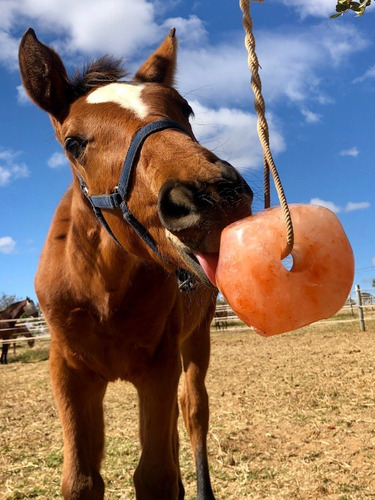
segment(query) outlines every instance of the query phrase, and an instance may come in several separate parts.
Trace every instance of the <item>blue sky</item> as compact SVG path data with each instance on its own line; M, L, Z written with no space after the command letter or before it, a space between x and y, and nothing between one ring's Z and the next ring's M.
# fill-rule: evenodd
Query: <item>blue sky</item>
M255 192L254 210L262 209L262 155L258 140L240 10L237 1L221 0L214 2L179 0L148 1L144 0L53 0L11 0L2 4L0 24L0 64L2 99L0 126L0 292L35 298L33 280L42 246L56 206L71 181L72 175L54 135L47 115L29 102L22 91L17 64L17 53L20 36L30 26L34 28L39 38L57 49L70 72L93 57L107 53L124 56L131 73L152 52L174 25L177 29L179 48L177 87L196 112L193 127L198 138L203 144L240 169ZM350 13L335 20L328 19L334 11L335 0L267 0L263 3L252 3L252 12L273 153L289 202L323 204L337 213L353 246L356 263L355 283L369 289L375 276L374 126L375 104L374 7L368 8L364 16L357 19ZM272 204L279 203L274 193Z

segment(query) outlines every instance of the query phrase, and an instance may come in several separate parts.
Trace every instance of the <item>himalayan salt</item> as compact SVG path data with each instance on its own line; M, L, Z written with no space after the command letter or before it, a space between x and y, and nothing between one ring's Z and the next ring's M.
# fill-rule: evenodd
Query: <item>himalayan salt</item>
M321 319L330 317L343 306L350 292L354 275L354 261L352 249L338 218L329 210L321 206L311 205L289 205L294 229L293 267L288 271L284 266L281 259L286 240L286 231L283 213L280 207L271 208L236 222L224 229L222 233L219 259L216 271L216 284L238 317L260 334L267 336L273 335L296 329Z

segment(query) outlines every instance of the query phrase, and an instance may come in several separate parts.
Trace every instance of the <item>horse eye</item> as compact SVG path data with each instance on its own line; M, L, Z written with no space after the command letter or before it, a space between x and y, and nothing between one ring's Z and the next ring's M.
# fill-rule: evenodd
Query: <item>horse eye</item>
M87 140L77 137L68 137L65 141L65 151L75 158L76 159L77 159L82 155L87 144Z

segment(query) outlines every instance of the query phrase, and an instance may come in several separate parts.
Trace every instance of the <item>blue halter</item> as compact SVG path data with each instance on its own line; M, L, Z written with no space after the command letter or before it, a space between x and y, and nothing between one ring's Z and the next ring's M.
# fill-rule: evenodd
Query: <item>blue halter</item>
M102 213L102 209L112 209L121 208L124 219L153 251L161 258L167 262L161 255L158 250L155 242L150 234L147 230L136 218L130 211L127 205L129 190L130 177L134 166L137 154L141 148L146 138L153 133L169 128L179 129L188 134L186 129L179 123L171 120L161 120L149 123L136 132L133 137L125 158L118 185L114 188L114 192L108 195L89 195L87 186L82 178L78 176L82 192L91 204L97 218L102 225L118 245L122 246L107 223Z

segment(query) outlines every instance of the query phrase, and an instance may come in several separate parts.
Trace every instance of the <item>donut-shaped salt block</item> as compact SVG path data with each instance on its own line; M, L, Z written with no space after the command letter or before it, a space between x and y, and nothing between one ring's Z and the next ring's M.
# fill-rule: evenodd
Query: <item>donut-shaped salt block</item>
M340 222L334 213L322 206L293 204L289 206L294 229L293 266L289 271L284 267L281 258L286 242L286 230L284 216L280 207L270 208L234 223L224 229L221 236L220 252L216 272L216 284L238 317L260 334L268 336L290 331L335 314L344 304L350 292L354 276L354 260L351 246Z

